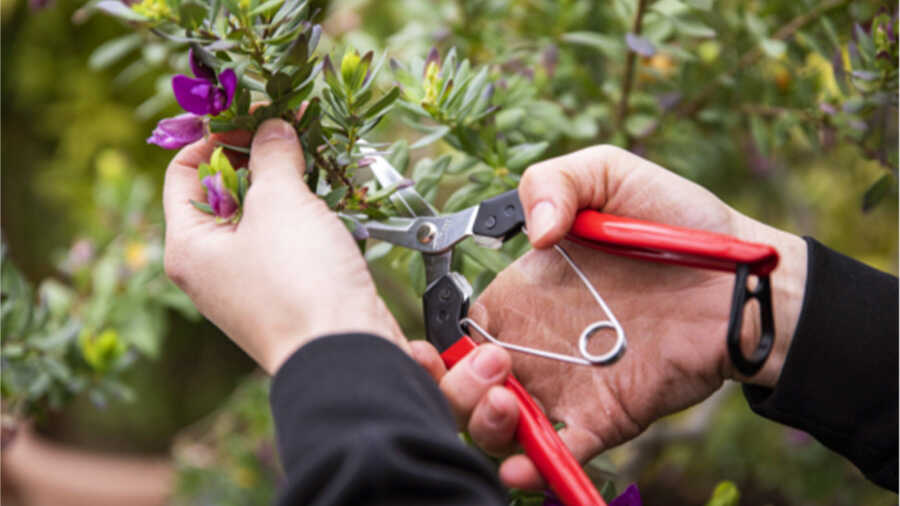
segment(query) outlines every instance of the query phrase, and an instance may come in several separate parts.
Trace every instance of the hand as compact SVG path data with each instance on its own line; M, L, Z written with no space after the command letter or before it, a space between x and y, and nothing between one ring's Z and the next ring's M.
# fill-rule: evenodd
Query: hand
M535 164L524 174L519 189L533 250L502 271L470 310L470 315L499 340L577 356L577 338L587 323L606 318L580 281L551 245L563 239L579 209L590 208L613 214L678 226L711 231L776 246L782 262L772 276L777 335L775 347L763 370L751 378L738 378L726 354L725 339L734 274L645 262L608 255L564 241L564 246L610 306L626 332L629 346L624 356L612 366L576 366L520 353L512 353L513 373L544 407L550 419L566 423L560 434L575 456L582 461L638 435L654 420L702 401L720 387L725 379L740 379L771 386L777 381L799 314L806 274L806 247L800 238L758 223L730 208L705 189L629 152L604 145ZM431 371L475 441L496 455L510 449L517 415L513 395L498 387L505 375L488 380L475 374L474 361L467 358L446 374L435 349L424 343L414 343L413 355ZM508 458L500 469L501 479L510 487L535 488L541 483L535 467L525 455ZM503 349L493 348L478 352L507 371L510 358ZM745 355L753 349L757 330L748 316L742 335Z
M366 264L348 231L335 215L303 183L305 163L296 134L290 124L276 119L265 122L253 137L249 162L252 185L245 199L242 220L236 225L217 224L214 218L195 209L189 200L205 201L205 193L197 177L196 166L207 161L219 141L235 145L250 144L249 132L233 132L221 137L198 141L180 151L167 169L164 193L164 204L167 227L165 261L167 275L191 297L198 309L258 362L267 371L272 374L291 353L314 337L340 332L363 331L386 337L405 350L409 348L399 328L378 295Z

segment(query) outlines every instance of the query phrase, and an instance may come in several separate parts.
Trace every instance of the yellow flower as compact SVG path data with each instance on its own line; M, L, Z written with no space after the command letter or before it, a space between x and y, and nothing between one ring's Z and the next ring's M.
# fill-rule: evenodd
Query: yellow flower
M141 2L133 5L132 8L133 11L146 17L153 20L160 20L173 17L173 14L171 9L165 0L142 0Z
M148 258L146 247L144 243L137 241L132 241L127 244L125 248L125 261L130 270L136 271L146 266Z
M119 337L116 331L112 329L108 329L99 334L94 334L88 329L83 329L80 334L78 339L82 354L86 362L91 365L93 369L102 372L107 371L120 356L125 353L127 346Z

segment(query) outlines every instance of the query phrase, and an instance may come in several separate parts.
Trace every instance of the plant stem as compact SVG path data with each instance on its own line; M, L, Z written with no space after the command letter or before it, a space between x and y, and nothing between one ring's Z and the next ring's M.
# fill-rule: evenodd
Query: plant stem
M623 80L621 96L616 115L616 130L624 133L626 141L626 147L630 148L632 140L625 130L624 126L629 112L629 101L631 89L633 85L636 59L637 53L626 45L627 54ZM643 16L646 10L647 0L639 0L632 28L632 32L636 35L641 34Z
M697 94L695 98L679 109L678 116L690 117L696 114L712 96L720 85L724 77L732 76L755 63L763 55L760 47L756 45L741 56L737 64L721 75L711 81ZM828 0L809 11L794 18L775 32L772 39L784 41L792 37L796 32L828 11L844 4L849 0Z

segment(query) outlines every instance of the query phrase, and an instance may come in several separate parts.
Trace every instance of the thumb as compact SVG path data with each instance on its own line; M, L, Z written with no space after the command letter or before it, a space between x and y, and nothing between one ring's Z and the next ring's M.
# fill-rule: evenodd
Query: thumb
M255 134L252 141L249 166L254 178L254 183L262 183L268 179L281 181L288 178L302 177L305 171L305 162L296 132L290 124L280 119L269 119L262 124Z
M303 182L303 175L305 171L305 159L296 132L290 124L280 119L270 119L263 123L252 139L249 167L252 184L245 203L245 218L252 219L252 215L270 215L274 208L281 208L286 202L293 205L316 199Z
M612 192L617 186L625 171L623 167L629 165L627 157L634 157L629 152L613 146L597 146L541 162L529 167L522 177L519 187L519 193L525 212L529 238L535 248L546 248L560 241L570 229L578 210L585 208L601 209L605 206Z

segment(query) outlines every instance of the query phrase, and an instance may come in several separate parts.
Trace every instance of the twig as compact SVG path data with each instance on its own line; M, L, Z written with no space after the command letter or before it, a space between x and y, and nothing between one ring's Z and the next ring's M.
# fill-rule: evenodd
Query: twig
M679 109L679 116L690 117L697 113L706 103L720 85L724 77L730 77L753 64L763 55L759 46L755 46L740 57L738 63L726 72L715 79L710 80L708 84L699 92L695 98ZM849 0L829 0L820 4L815 8L796 17L776 31L772 39L784 41L790 38L798 31L809 23L828 11L844 4Z
M616 125L617 131L624 131L624 125L628 115L630 94L634 79L635 64L637 53L626 45L627 54L622 87L622 91L616 117ZM632 31L635 35L640 35L642 27L642 19L646 9L647 0L639 0L633 24ZM631 139L629 135L625 131L626 147L630 147Z

